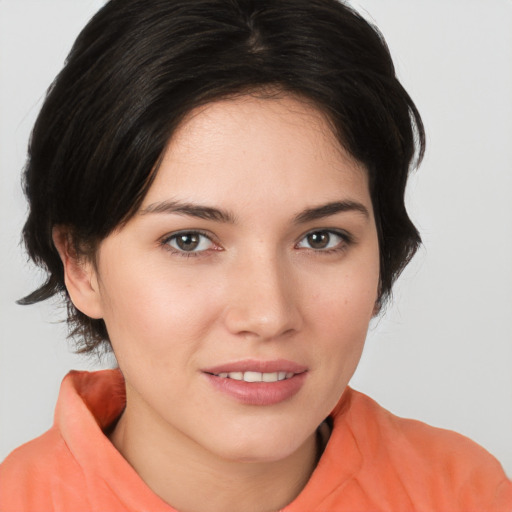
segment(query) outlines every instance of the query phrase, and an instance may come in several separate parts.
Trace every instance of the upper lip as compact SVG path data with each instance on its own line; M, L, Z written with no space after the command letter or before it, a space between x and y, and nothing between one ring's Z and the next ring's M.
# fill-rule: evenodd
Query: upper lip
M215 366L202 369L203 372L217 375L221 373L242 372L250 371L264 373L284 372L297 374L305 372L308 368L305 366L292 361L283 359L271 360L266 360L246 359L242 360L220 364Z

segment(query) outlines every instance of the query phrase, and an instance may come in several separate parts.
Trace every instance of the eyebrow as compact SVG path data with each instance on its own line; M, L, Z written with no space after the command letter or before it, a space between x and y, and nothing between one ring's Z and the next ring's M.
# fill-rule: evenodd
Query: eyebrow
M152 203L139 212L143 215L156 213L179 214L212 221L234 224L236 221L235 215L229 211L218 208L177 201L164 201L162 202ZM371 217L368 210L362 203L347 200L332 202L315 207L306 209L295 216L294 221L295 224L302 224L344 212L359 212L367 218Z
M231 212L217 208L176 201L164 201L151 204L139 212L143 215L154 213L165 213L170 214L174 213L202 219L234 224L235 222L235 217Z
M370 214L367 208L361 203L348 200L346 201L342 201L332 202L312 208L309 208L298 214L294 219L295 224L300 224L309 222L337 214L343 212L356 212L361 213L364 217L369 218Z

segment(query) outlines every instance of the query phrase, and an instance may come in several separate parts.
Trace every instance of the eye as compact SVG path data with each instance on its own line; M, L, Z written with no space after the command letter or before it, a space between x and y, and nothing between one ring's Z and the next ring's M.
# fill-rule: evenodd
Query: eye
M172 235L166 238L163 243L176 251L183 253L196 253L206 251L215 247L215 245L211 239L206 235L196 231L189 231L185 232L180 232Z
M296 246L299 248L303 248L317 250L330 250L340 248L348 243L348 236L342 234L334 231L325 230L311 231L303 237Z

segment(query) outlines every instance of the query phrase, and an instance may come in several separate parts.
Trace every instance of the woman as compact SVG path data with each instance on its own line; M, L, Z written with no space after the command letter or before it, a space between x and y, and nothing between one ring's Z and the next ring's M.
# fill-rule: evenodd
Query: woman
M359 361L369 322L384 305L394 281L419 246L419 235L405 212L403 196L410 165L424 153L423 125L414 104L396 79L388 51L378 32L345 6L329 0L299 1L111 0L81 33L61 74L53 84L34 129L25 179L31 211L23 233L30 256L48 270L48 282L23 301L30 304L63 292L68 301L69 325L83 352L112 348L121 371L70 374L63 383L53 430L15 452L2 464L0 510L508 510L512 502L512 488L498 463L482 449L461 436L397 418L346 386Z

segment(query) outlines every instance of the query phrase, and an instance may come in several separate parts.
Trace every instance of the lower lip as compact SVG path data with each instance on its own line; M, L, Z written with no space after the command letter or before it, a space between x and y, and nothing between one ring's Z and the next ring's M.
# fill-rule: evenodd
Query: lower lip
M210 374L204 374L215 388L233 398L242 404L263 406L277 404L293 397L301 388L304 383L307 372L303 372L290 378L275 382L261 382L251 383L228 378L223 378Z

